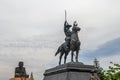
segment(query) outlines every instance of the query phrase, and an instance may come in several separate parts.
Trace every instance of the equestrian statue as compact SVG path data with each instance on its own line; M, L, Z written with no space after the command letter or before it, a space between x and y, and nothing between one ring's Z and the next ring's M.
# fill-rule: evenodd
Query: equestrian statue
M79 41L78 32L78 31L82 30L78 27L78 25L76 21L74 21L73 26L73 28L72 25L69 24L66 19L66 10L65 13L65 17L64 28L64 32L66 36L65 39L65 41L62 45L61 43L61 47L60 45L56 53L55 52L55 56L60 53L59 61L59 65L61 65L61 61L63 54L64 56L64 65L66 62L67 57L71 50L71 62L73 62L74 51L75 53L76 51L75 60L76 58L76 62L78 62L78 56L80 48L81 42ZM72 31L69 29L72 27Z

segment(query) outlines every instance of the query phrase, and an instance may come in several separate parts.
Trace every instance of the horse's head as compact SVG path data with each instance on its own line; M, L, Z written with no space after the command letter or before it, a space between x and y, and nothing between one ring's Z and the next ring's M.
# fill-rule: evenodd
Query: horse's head
M80 32L80 27L79 29L77 22L75 21L73 25L72 31L78 32L79 30Z

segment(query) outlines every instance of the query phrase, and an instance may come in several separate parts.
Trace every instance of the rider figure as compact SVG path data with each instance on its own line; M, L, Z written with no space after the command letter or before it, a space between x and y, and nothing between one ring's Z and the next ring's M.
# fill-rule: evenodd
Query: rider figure
M73 26L69 25L67 21L65 21L64 26L64 31L66 36L65 40L67 45L68 50L70 47L70 43L72 31L71 33L70 28L71 27Z

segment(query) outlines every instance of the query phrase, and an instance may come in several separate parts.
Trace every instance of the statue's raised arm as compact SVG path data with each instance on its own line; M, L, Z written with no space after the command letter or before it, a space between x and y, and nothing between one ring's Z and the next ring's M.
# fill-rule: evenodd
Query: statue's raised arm
M70 37L71 35L70 27L73 25L69 25L69 23L67 21L67 14L65 9L65 17L64 28L64 32L66 36L66 37Z

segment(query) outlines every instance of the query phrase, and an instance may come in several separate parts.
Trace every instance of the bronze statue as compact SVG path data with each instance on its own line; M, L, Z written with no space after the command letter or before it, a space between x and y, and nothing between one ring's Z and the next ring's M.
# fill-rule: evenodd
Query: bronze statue
M19 62L18 67L15 68L15 77L21 77L28 78L30 76L26 74L26 71L24 66L23 68L24 64L21 60L21 62Z
M60 53L59 64L60 66L62 57L65 53L64 59L64 63L66 63L66 59L69 52L71 51L71 60L73 63L73 55L76 50L76 55L75 59L76 57L76 62L78 62L78 55L80 48L80 44L81 44L79 40L78 33L79 30L80 32L80 28L77 26L77 22L75 21L73 25L72 31L70 31L70 29L72 26L68 24L67 20L66 19L66 10L65 13L65 19L64 28L64 32L66 36L65 38L65 42L60 46L59 47L56 53L55 52L55 56L59 53Z

